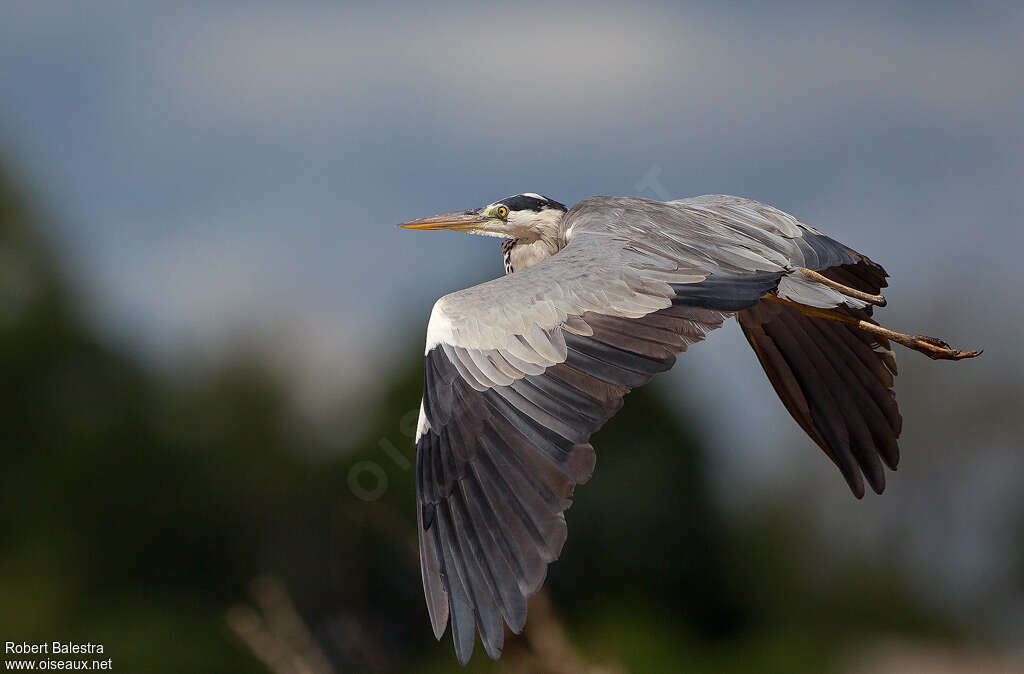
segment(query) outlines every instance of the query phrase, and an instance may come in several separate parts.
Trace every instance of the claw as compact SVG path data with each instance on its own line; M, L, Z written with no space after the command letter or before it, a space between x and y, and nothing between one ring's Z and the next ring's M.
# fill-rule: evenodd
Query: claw
M981 354L981 350L962 351L952 347L943 340L932 337L920 335L913 335L910 343L903 343L908 347L916 350L935 360L960 360L969 358L973 358Z
M923 353L933 359L959 360L973 358L979 356L984 350L959 351L961 350L948 348L937 352L921 351Z

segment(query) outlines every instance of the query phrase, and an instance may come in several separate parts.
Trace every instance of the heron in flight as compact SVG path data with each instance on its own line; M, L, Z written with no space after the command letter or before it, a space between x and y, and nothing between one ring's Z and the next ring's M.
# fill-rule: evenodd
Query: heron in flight
M422 583L434 635L440 640L450 620L457 659L465 665L473 652L476 630L489 657L498 658L504 643L503 620L515 634L525 626L528 597L537 592L567 537L565 516L574 487L592 477L596 455L588 439L622 407L624 394L674 365L675 357L734 315L787 411L839 469L856 498L864 496L864 481L878 494L885 488L884 466L896 469L901 419L892 389L896 366L890 343L898 343L936 359L958 360L979 355L954 349L940 339L894 332L873 321L872 308L885 305L886 271L878 264L772 206L733 196L711 195L665 202L637 198L589 197L570 208L544 196L526 192L477 208L415 220L399 225L409 229L458 231L501 238L506 276L444 296L434 304L427 329L424 390L416 435L416 491Z

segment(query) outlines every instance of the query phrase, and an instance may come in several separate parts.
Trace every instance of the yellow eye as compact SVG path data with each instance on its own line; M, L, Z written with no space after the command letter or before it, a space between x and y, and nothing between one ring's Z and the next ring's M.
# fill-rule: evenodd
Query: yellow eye
M502 205L503 206L499 206L495 209L495 213L499 218L504 219L508 216L509 211L508 208Z

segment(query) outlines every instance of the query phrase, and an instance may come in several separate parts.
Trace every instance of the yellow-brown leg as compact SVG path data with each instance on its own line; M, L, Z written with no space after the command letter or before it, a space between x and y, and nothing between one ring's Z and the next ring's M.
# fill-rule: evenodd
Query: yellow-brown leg
M958 360L975 357L981 354L981 350L963 351L952 348L945 341L932 337L900 333L834 310L808 306L772 295L766 295L767 299L794 307L807 316L818 317L851 325L863 331L874 334L922 353L930 358L938 360Z
M861 291L839 283L815 271L801 267L798 270L803 276L823 285L825 285L846 295L878 306L886 306L886 299L881 295L877 295Z

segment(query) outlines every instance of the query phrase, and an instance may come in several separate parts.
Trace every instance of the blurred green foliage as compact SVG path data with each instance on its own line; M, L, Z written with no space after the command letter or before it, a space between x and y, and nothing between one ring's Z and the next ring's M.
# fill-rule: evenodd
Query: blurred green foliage
M0 169L0 462L0 636L18 641L77 640L103 643L118 672L264 672L263 665L229 629L225 614L233 604L251 601L250 581L265 574L281 579L322 649L338 670L447 671L456 666L450 642L434 643L422 599L415 543L409 412L418 408L421 366L411 345L409 364L375 404L362 438L323 439L301 428L284 388L251 352L209 369L169 376L96 337L59 263L44 240L41 220L9 174ZM590 660L641 672L821 671L861 640L892 631L950 636L950 630L921 608L892 569L852 564L822 573L798 504L781 501L739 516L726 514L708 494L707 458L698 427L680 415L656 386L631 394L622 413L594 439L599 455L597 472L568 514L570 535L561 560L552 566L548 586L574 646ZM388 480L380 500L360 501L348 484L358 460L377 464ZM478 650L469 671L492 671L495 666ZM363 474L363 488L375 487L371 475Z

